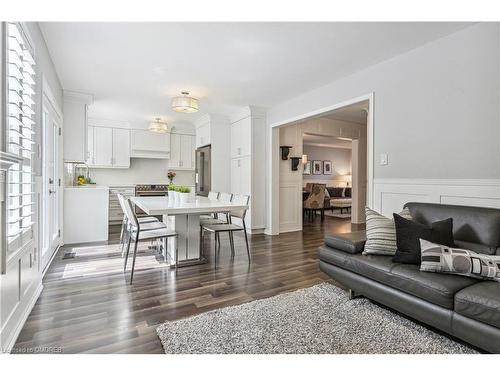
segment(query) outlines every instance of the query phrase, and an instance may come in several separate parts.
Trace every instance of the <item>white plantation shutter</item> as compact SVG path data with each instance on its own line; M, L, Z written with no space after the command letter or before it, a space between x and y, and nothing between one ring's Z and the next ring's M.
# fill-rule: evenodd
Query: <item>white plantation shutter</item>
M35 125L35 63L32 48L20 25L16 23L7 23L7 49L6 53L7 63L7 113L6 146L7 152L14 154L19 157L22 161L12 166L8 171L7 214L7 227L8 253L14 252L33 238L33 231L35 208L33 162Z

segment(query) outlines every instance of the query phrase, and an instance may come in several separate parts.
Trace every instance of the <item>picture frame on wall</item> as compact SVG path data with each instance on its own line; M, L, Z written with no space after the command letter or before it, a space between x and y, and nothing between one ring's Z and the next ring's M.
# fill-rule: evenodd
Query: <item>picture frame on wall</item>
M312 163L313 172L311 172L315 175L319 175L323 174L323 164L321 160L314 160Z
M331 175L332 173L332 162L329 160L324 160L323 163L323 174L326 175Z
M304 164L303 174L306 175L310 175L311 173L311 163L313 162L309 161Z

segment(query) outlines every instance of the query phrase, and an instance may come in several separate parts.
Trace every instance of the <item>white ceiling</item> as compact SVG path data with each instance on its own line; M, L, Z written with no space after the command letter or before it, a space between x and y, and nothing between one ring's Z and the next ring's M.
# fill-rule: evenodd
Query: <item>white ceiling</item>
M307 134L307 133L303 135L303 145L335 148L352 149L352 140L340 139L336 137L319 135Z
M367 114L365 109L368 109L369 103L368 101L364 101L340 108L326 115L320 116L323 118L352 122L359 124L366 125L367 121Z
M386 59L466 27L468 23L80 23L48 22L40 25L54 63L64 89L92 93L96 102L90 109L91 116L144 124L155 117L160 116L169 121L184 121L191 122L203 113L230 114L244 105L270 106ZM200 98L200 112L193 114L179 114L170 110L170 98L186 88L194 96Z

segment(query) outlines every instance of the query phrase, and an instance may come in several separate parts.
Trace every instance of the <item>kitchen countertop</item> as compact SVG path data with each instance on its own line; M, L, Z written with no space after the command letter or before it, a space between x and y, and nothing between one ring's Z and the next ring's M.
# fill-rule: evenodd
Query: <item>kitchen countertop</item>
M109 190L109 187L104 185L83 185L81 186L67 186L63 188L66 189L77 189L75 190L88 189L98 190L100 189L105 190Z

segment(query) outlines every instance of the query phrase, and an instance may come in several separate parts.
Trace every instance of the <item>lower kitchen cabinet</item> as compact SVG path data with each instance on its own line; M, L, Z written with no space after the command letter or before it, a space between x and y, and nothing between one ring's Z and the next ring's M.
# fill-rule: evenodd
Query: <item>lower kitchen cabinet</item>
M234 194L246 195L250 195L251 183L251 159L248 155L247 157L237 158L231 160L231 192Z
M121 194L127 198L133 197L135 194L135 187L131 185L129 186L109 186L109 224L120 224L123 220L124 214L121 208L118 198L117 194Z

